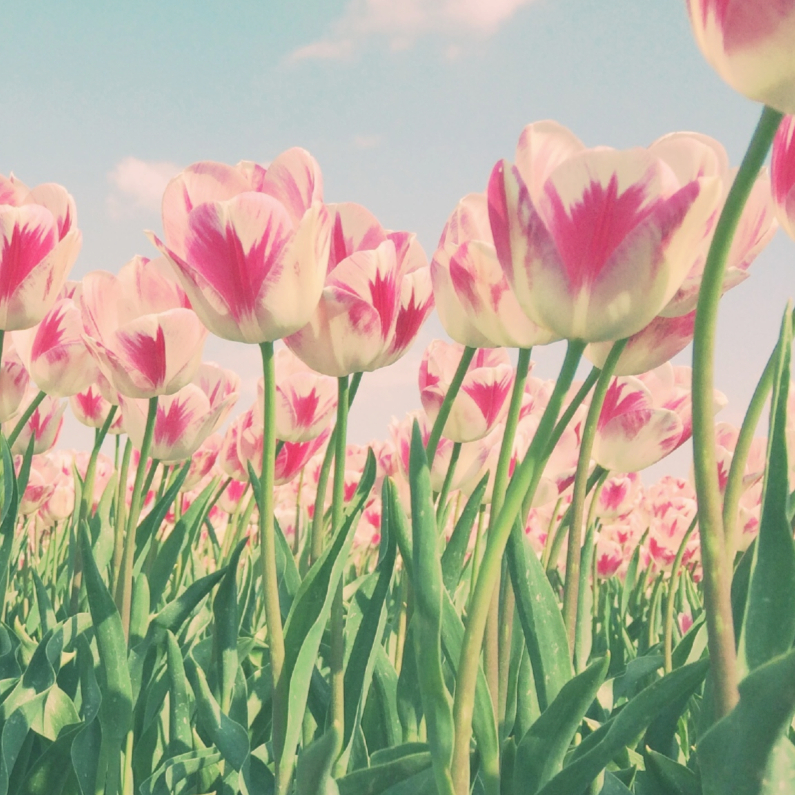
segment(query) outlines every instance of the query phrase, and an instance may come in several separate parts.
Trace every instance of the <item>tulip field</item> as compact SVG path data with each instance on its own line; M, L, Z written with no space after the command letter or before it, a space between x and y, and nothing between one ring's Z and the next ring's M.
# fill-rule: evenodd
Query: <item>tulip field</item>
M697 132L672 132L640 149L591 148L555 120L535 121L521 130L513 162L502 160L451 211L435 251L426 254L413 232L388 230L362 204L325 202L320 165L305 149L291 147L266 165L197 161L169 181L162 198L162 230L147 233L151 254L69 281L82 241L75 201L65 187L0 177L0 795L785 795L795 792L795 393L791 381L794 308L783 303L779 337L757 355L767 363L739 428L720 418L727 401L713 375L719 298L751 276L750 265L780 228L795 239L795 115L795 10L792 3L688 0L693 36L707 59L730 85L763 107L743 162L734 169L720 141ZM399 361L435 310L447 335L425 348L417 376L418 406L365 447L349 443L347 427L371 373ZM207 334L259 348L262 366L255 403L240 411L241 375L202 358ZM641 473L693 438L691 471L653 481ZM66 410L95 433L91 451L57 447ZM556 380L537 377L531 351L551 344L566 351ZM692 368L669 361L693 343Z

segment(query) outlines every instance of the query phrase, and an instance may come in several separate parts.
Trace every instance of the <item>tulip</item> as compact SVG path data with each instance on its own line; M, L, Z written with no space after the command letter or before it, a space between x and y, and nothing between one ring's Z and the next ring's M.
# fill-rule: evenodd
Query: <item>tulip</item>
M81 246L81 233L76 226L76 208L72 198L62 186L54 184L42 184L31 190L13 176L9 178L0 175L0 330L28 329L38 323L52 306L68 273L75 261Z
M773 142L771 162L771 172L772 192L778 220L781 225L790 236L795 239L795 116L790 115L784 118L779 127Z
M644 148L620 152L607 148L587 149L566 129L551 121L526 126L517 147L516 166L501 160L493 169L488 191L490 221L499 260L524 312L535 322L566 338L595 342L627 338L649 324L674 295L687 274L690 263L687 253L701 243L713 217L722 187L718 176L704 176L680 181L672 168L662 159Z
M188 473L181 489L185 493L200 488L200 484L206 485L205 481L209 478L217 460L223 438L220 433L214 432L209 435L199 446L192 456Z
M267 169L252 163L240 163L234 167L212 162L195 163L172 180L164 192L162 209L165 243L150 233L150 239L170 261L202 322L218 337L252 343L272 342L304 327L315 310L323 288L328 258L330 226L327 211L322 202L322 178L316 161L305 150L294 148L279 155Z
M686 532L697 513L696 490L684 479L667 476L647 490L647 495L650 517L648 548L655 563L662 568L669 567L673 562ZM699 544L698 537L695 533L689 543L683 560L685 564L696 556Z
M460 344L474 348L509 347L528 348L549 343L557 338L553 333L535 324L524 313L510 287L498 260L489 224L486 194L469 194L461 200L446 224L431 264L431 274L435 304L443 325L450 337Z
M288 349L281 349L275 353L276 399L275 413L276 417L276 438L288 442L305 442L317 437L330 424L336 410L337 384L333 378L319 374L308 367ZM259 379L257 389L257 416L264 417L264 398L263 379Z
M97 375L96 380L85 389L69 397L69 404L76 419L84 425L98 429L102 428L112 407L118 404L118 394L100 371ZM117 435L122 432L121 423L121 414L117 413L108 430L109 433Z
M19 513L26 516L38 511L53 495L59 484L59 477L61 473L58 467L45 456L35 456L32 460L27 484L23 493L20 497L19 508ZM22 464L22 456L15 456L14 463L18 475Z
M327 275L321 299L309 322L299 331L284 339L287 346L312 369L327 375L338 377L388 366L402 356L413 342L434 305L430 275L425 255L414 235L404 232L386 232L366 208L350 203L329 206L333 221L332 243Z
M513 370L507 352L500 350L479 349L475 355L462 383L442 432L444 436L456 442L469 442L485 437L505 415L514 377ZM431 421L436 419L463 352L463 345L449 344L441 340L433 340L423 355L419 373L419 386L422 405Z
M30 329L14 332L15 345L35 384L42 390L55 397L68 397L84 391L98 378L99 369L84 339L80 309L72 298L64 298L57 301L37 326Z
M34 437L33 454L38 455L51 449L55 444L63 424L63 416L66 406L64 402L56 398L45 395L36 407L12 444L11 449L14 454L22 454L26 451L31 438ZM17 424L17 418L22 416L31 404L41 394L35 389L29 389L19 408L18 414L2 424L3 433L8 437Z
M789 0L688 0L688 10L692 29L698 45L707 61L730 86L750 99L763 103L786 113L795 113L795 58L793 54L793 42L795 38L795 4Z
M234 373L209 363L201 365L192 383L187 385L174 394L161 396L158 402L150 453L151 457L168 465L189 459L203 442L225 419L237 399L239 392L239 377ZM148 408L147 401L120 397L123 427L130 437L136 449L140 449L144 438Z
M2 357L0 367L0 422L4 422L14 416L17 412L21 403L27 392L30 380L29 375L14 346L11 337L5 341L2 351Z
M200 364L202 350L207 331L193 311L188 306L187 298L175 281L163 259L150 261L142 257L135 257L122 268L118 277L103 271L90 272L84 279L81 303L86 341L105 375L117 391L126 397L141 399L174 393L191 382Z

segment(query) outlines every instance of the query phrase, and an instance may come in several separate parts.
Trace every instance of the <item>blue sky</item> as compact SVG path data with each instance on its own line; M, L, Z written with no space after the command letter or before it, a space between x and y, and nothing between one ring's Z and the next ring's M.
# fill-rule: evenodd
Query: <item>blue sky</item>
M73 274L74 279L97 267L115 271L135 253L155 255L141 230L160 227L158 197L165 180L177 169L199 159L268 161L288 146L303 145L320 161L328 201L356 200L370 208L387 228L415 230L430 257L448 214L463 194L484 188L494 161L511 156L523 125L550 117L570 127L587 145L641 146L673 130L695 130L718 138L738 164L761 108L731 91L704 62L692 39L683 0L363 0L210 2L206 0L114 3L43 0L4 7L1 92L0 174L12 171L25 182L60 181L75 197L85 244ZM731 402L721 416L738 424L774 339L787 296L793 294L795 253L781 232L753 266L751 278L723 299L716 380ZM354 442L385 435L389 417L419 406L415 371L425 343L444 334L435 315L404 362L365 379L351 431ZM244 404L252 400L258 361L256 350L210 341L205 355L235 367L247 383ZM554 377L562 346L535 351L536 374ZM686 453L654 468L654 474L687 471ZM87 445L87 437L71 427L61 443ZM688 350L675 361L690 363Z

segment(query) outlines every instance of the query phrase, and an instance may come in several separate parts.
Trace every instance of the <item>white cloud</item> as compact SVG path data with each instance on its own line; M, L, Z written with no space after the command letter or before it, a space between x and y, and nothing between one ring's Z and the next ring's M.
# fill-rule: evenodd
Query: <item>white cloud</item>
M107 178L113 189L107 198L108 210L111 216L117 218L139 211L155 212L159 211L163 192L169 180L180 171L180 167L174 163L163 161L146 161L128 155L118 162Z
M361 149L371 149L380 146L382 139L380 135L372 135L358 134L354 136L353 142L355 147Z
M392 52L409 49L419 37L429 34L441 34L449 37L490 36L521 7L529 4L535 0L349 0L342 16L333 23L328 33L319 40L298 48L288 58L288 63L311 59L344 60L351 58L359 45L373 38L384 38Z

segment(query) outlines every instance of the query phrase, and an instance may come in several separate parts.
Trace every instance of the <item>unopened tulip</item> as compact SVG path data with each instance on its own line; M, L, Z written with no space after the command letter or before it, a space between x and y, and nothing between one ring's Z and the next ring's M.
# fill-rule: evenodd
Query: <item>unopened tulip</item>
M489 223L486 194L469 194L461 200L446 224L431 264L431 273L435 304L442 324L450 337L460 344L475 348L508 347L528 348L548 343L556 339L553 333L531 321L524 313L511 289L498 260Z
M234 373L209 363L203 363L193 381L174 394L161 396L158 403L150 452L150 456L168 465L190 458L204 440L223 422L237 399L239 392L239 377ZM136 449L140 449L144 437L147 414L147 401L120 397L124 428L129 435Z
M790 236L795 240L795 116L790 115L784 118L779 127L773 142L771 161L771 174L772 192L778 220L781 225Z
M688 8L692 29L698 45L707 61L730 86L750 99L763 103L786 113L795 113L795 56L793 49L795 38L795 4L790 0L688 0Z
M2 358L0 366L0 422L4 422L15 415L28 389L30 379L28 373L17 352L10 337L5 337L2 352Z
M288 349L281 349L275 353L275 394L276 438L286 442L305 442L317 437L331 423L336 409L337 395L337 384L333 378L319 374L310 368ZM257 390L257 416L264 416L264 400L263 379L259 379Z
M322 201L322 177L317 162L304 149L292 148L278 156L268 168L246 162L233 166L208 161L191 165L171 181L164 192L162 209L165 243L152 234L151 239L171 263L203 324L220 338L251 343L271 342L298 330L308 322L317 305L323 286L328 258L330 227L328 213Z
M31 438L34 437L33 452L36 455L49 451L55 444L63 424L63 414L66 407L66 403L56 398L46 395L33 412L21 430L11 448L12 452L16 454L22 454L26 451ZM38 390L31 388L19 406L18 414L13 417L3 424L3 432L7 436L15 427L18 420L38 394Z
M444 436L455 442L468 442L485 437L504 416L514 377L513 369L507 352L500 349L479 349L472 360L456 397L442 432ZM421 402L430 420L434 421L439 412L464 350L464 346L437 339L431 342L423 356L419 372L419 385Z
M40 509L44 504L54 493L61 473L58 467L44 455L36 455L32 460L27 484L24 492L20 497L18 512L23 515L29 515ZM14 462L17 473L21 470L22 456L15 456Z
M646 327L675 294L692 264L687 253L700 244L714 216L723 186L718 176L702 176L682 181L664 160L645 149L618 151L603 147L588 149L570 132L554 122L541 122L525 127L517 147L516 166L502 160L493 169L488 191L490 221L499 260L523 310L534 321L565 338L596 342L626 338Z
M162 258L152 261L142 257L136 257L121 268L118 276L102 271L94 271L84 276L81 302L86 342L112 386L125 397L144 399L173 393L190 383L198 369L207 331L197 316L188 306L189 302Z
M62 186L54 184L42 184L31 190L13 176L9 178L0 175L0 330L14 330L30 328L40 321L56 300L68 273L75 262L81 246L81 234L78 229L74 200Z
M385 231L372 214L363 207L349 203L328 206L334 221L327 276L320 301L309 322L299 331L284 339L287 346L310 367L318 372L337 377L388 366L402 356L413 342L433 306L430 273L425 255L414 234Z
M96 380L85 389L69 398L69 404L72 411L77 420L88 427L101 428L104 424L112 407L118 404L118 394L113 388L102 373L98 370ZM117 435L122 432L121 427L121 414L117 412L109 428L109 433Z

